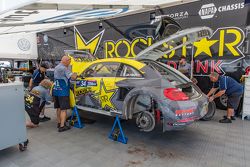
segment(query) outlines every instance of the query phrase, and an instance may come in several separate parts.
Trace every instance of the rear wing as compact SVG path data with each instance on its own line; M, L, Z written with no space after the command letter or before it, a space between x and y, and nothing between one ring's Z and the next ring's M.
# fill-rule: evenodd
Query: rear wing
M84 69L85 65L90 63L98 59L88 51L86 50L87 51L71 50L66 50L64 51L65 55L69 56L71 59L72 72L74 72L78 74L79 75L81 74Z

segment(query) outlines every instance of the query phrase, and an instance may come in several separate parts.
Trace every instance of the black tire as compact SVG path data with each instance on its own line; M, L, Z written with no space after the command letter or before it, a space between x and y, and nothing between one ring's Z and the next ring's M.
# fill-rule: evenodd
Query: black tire
M202 116L201 120L206 121L210 121L213 117L216 111L216 105L214 101L210 102L209 102L208 106L208 110L207 114L203 117Z
M215 99L216 107L222 110L226 110L227 108L227 104L226 100L227 102L227 97L225 94L220 97Z

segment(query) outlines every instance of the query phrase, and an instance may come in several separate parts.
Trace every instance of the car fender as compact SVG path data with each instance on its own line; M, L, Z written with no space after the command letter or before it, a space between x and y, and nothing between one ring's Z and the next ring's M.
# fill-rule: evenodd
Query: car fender
M157 89L150 87L143 87L141 88L135 88L130 91L126 96L123 103L123 110L122 108L123 115L125 118L126 119L132 119L133 112L133 108L135 104L135 100L138 96L139 95L147 95L153 98L159 105L158 107L161 108L161 105L160 94L157 94L161 91L158 89Z

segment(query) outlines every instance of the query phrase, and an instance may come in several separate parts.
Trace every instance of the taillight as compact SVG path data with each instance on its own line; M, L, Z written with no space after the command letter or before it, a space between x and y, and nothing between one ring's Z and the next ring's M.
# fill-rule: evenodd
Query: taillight
M189 98L187 95L178 89L176 88L167 88L165 89L164 90L164 96L169 99L175 101L181 101L188 100Z

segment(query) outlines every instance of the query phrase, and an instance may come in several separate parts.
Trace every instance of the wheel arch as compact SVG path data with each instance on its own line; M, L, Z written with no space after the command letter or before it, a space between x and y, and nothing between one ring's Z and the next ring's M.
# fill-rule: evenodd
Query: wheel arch
M139 95L144 95L149 96L155 100L159 105L160 103L160 99L158 94L158 96L152 91L148 88L135 88L131 90L126 96L123 103L123 110L122 108L123 115L125 118L126 119L132 119L133 113L134 112L133 110L135 105L136 99L137 99ZM160 105L159 106L160 108Z

